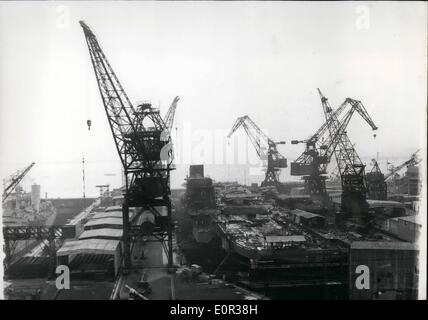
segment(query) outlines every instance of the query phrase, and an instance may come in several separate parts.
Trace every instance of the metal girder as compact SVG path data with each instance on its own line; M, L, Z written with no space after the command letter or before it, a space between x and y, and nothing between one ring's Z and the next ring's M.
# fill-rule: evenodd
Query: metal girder
M68 232L63 230L69 230L73 227L61 226L49 226L51 227L43 226L8 226L3 228L3 234L5 241L33 240L49 240L58 239L73 238L74 236L73 234L67 233Z
M52 226L48 227L44 226L11 226L3 227L3 234L5 245L5 253L4 266L6 271L9 267L12 259L12 254L17 241L34 240L40 241L46 243L49 249L51 260L51 274L53 273L55 262L56 253L55 240L60 239L75 238L75 226L67 226Z

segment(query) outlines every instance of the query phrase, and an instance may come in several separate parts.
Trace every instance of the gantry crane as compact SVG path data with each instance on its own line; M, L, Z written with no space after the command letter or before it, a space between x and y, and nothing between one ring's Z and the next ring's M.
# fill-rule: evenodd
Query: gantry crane
M333 148L336 161L341 178L342 193L341 200L341 206L343 211L350 216L350 219L359 224L364 223L365 214L368 212L368 205L366 200L367 196L367 188L365 172L365 167L358 155L345 130L347 122L340 122L330 106L326 97L318 90L328 128L330 139L335 142ZM351 104L353 110L357 110L366 121L371 126L373 130L377 130L376 126L360 101L348 98L344 102Z
M261 186L278 186L280 169L287 167L287 159L277 151L277 144L285 144L285 141L275 142L271 139L246 115L241 117L238 117L229 134L228 133L228 138L241 126L243 126L257 153L261 160L267 160L267 167L264 181L262 182Z
M4 189L2 197L2 201L4 202L22 180L24 177L30 170L35 164L35 162L32 162L31 164L22 170L20 170L3 181Z
M130 253L131 247L131 242L147 235L156 240L161 242L168 256L168 266L172 268L172 229L170 187L170 172L173 168L173 155L170 135L162 134L166 129L166 125L158 110L154 109L150 103L145 102L134 107L130 101L100 46L96 37L84 21L79 21L83 29L102 101L119 156L123 167L125 179L125 193L122 207L123 219L124 267L127 271L131 265ZM141 225L130 225L129 216L129 207L138 207L152 212L155 216L155 225L149 235ZM167 216L162 216L159 207L167 207Z
M292 140L291 144L305 143L305 150L295 161L291 163L291 168L290 173L294 176L303 176L306 193L312 195L320 195L324 200L326 197L326 179L327 169L340 138L345 133L346 135L346 129L355 111L370 125L373 130L377 129L361 102L348 97L337 109L333 111L330 106L327 106L329 115L321 127L309 138L305 140ZM333 125L334 121L338 121L338 132L332 136L329 133L329 128ZM338 120L343 113L349 106L349 110Z

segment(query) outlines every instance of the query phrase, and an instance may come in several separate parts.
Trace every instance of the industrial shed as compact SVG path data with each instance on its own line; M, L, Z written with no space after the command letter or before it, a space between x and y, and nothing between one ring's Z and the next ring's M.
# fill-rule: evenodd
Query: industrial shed
M316 227L317 226L321 226L325 223L325 218L323 216L309 212L298 209L295 209L290 211L291 218L294 223L299 224Z
M418 256L419 252L416 244L398 241L383 242L379 241L356 241L351 244L349 260L349 285L350 299L355 300L413 300L417 298L418 292ZM368 289L358 289L356 285L356 280L359 275L356 271L357 266L366 266L369 271L369 277L370 285Z
M86 239L82 240L71 240L64 242L63 246L57 251L57 265L65 265L69 266L71 274L99 274L115 276L119 272L121 257L121 248L119 240L93 239Z

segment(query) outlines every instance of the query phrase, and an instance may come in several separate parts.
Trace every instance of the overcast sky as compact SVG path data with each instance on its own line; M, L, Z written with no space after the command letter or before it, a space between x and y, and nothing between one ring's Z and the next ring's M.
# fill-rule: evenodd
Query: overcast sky
M383 169L386 160L397 162L404 160L422 144L426 107L426 23L426 3L390 2L365 3L343 2L315 3L269 2L115 2L48 2L0 2L0 173L2 177L35 161L36 165L23 183L28 190L32 182L40 183L49 197L79 197L82 193L82 154L86 159L86 196L98 195L95 185L107 183L117 188L121 182L121 167L98 91L83 33L77 21L85 20L95 33L107 57L132 101L149 100L165 114L174 96L180 96L175 122L177 157L183 159L186 143L198 148L205 133L228 132L237 117L247 114L275 140L284 140L288 143L279 149L291 162L303 151L303 145L291 145L290 140L308 138L322 123L324 118L316 88L320 87L334 108L347 97L361 100L379 128L375 140L368 125L356 115L347 132L365 162L379 154ZM218 180L260 181L263 177L249 177L236 166L218 165L206 167L207 174ZM189 161L181 160L172 177L172 187L180 186L187 172L189 163L213 162L210 152L194 152ZM289 167L280 176L285 180L289 178ZM86 119L92 119L92 129L87 131ZM250 145L249 153L256 154ZM187 129L191 137L184 137Z

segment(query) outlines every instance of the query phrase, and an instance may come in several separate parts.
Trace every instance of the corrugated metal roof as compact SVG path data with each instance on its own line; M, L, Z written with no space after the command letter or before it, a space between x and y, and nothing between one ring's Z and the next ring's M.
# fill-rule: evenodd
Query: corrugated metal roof
M115 254L119 245L120 241L116 240L94 239L86 239L84 240L70 240L66 241L63 245L57 252L57 256L62 256L66 255L83 253L84 254Z
M100 229L85 230L79 237L79 239L98 238L112 238L121 239L123 232L121 229L102 228Z
M380 250L418 250L418 248L417 244L413 243L396 241L387 242L383 241L356 241L351 243L351 249L357 249Z
M103 212L95 213L93 217L91 219L109 218L118 218L122 219L122 212L118 211L112 211L108 212Z
M102 225L106 224L106 225L110 224L111 225L122 225L123 223L121 218L99 218L101 219L96 219L90 220L85 224L85 228L87 226Z

